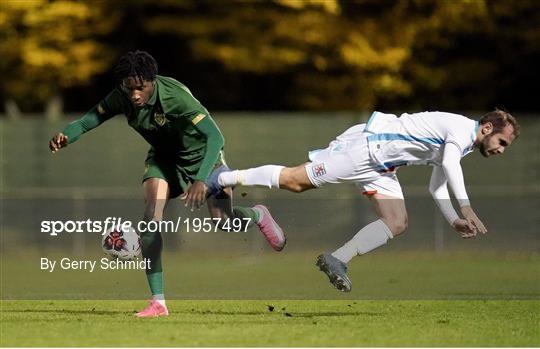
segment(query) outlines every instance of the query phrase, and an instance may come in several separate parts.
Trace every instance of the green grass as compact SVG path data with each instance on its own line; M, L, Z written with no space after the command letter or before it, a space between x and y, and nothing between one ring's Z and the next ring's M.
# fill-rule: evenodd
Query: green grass
M516 253L469 251L448 252L440 254L423 251L399 251L400 245L396 244L355 259L350 264L349 274L353 282L353 291L347 294L341 294L330 287L326 278L315 266L316 252L293 253L286 251L279 253L250 252L239 248L240 242L231 237L227 243L227 239L218 239L220 251L211 253L198 251L194 240L185 250L164 253L165 290L169 299L229 300L234 299L289 299L308 300L327 299L342 300L389 299L394 300L417 299L495 299L540 299L540 255L533 253ZM40 256L58 260L64 257L95 260L102 258L102 254L76 257L70 250L63 253L44 252L40 254L17 254L6 252L2 258L2 299L64 299L115 299L134 300L147 298L147 287L143 271L138 270L105 270L97 269L91 273L87 271L57 270L50 272L40 270Z
M2 346L244 346L467 346L523 346L534 347L540 345L538 300L483 300L365 301L287 301L283 300L267 301L168 301L171 314L168 318L146 319L135 319L132 313L146 304L142 301L2 301ZM267 306L271 305L276 308L271 312Z
M471 347L508 346L540 347L540 302L539 261L537 253L461 252L437 254L418 251L398 251L391 248L355 259L351 264L350 275L353 281L353 292L346 294L336 291L313 265L315 253L245 254L224 244L225 253L209 254L184 251L166 254L165 283L171 315L167 318L151 319L135 319L132 314L146 305L147 291L143 275L140 271L88 272L61 271L50 273L39 270L37 255L18 256L10 252L2 257L1 346L237 346L467 346ZM43 252L51 258L71 255Z
M348 187L330 186L298 196L274 190L270 197L284 199L272 206L290 234L288 248L281 254L270 254L258 235L182 234L172 251L172 237L166 236L165 283L171 317L161 319L134 319L132 313L144 307L148 289L141 271L104 272L39 271L39 257L76 259L74 236L48 237L38 232L40 214L101 217L103 211L95 210L89 201L80 200L97 188L121 188L140 201L140 177L148 145L118 118L86 136L83 141L52 157L45 147L50 136L67 123L48 124L41 121L0 122L0 131L5 141L1 191L8 190L16 200L19 188L69 188L39 195L48 201L9 200L2 233L0 276L1 309L0 344L6 346L540 346L540 258L538 252L536 191L523 198L519 195L521 186L538 184L538 157L530 157L531 149L538 149L540 125L534 118L523 122L527 131L502 159L485 161L476 153L463 160L467 183L483 217L489 213L490 236L464 242L446 233L444 253L433 253L433 204L407 197L412 231L383 249L357 259L349 266L354 289L349 295L336 292L313 266L316 253L338 247L345 239L344 232L353 233L347 217L362 214L362 221L368 219L366 206L350 199L354 192ZM357 116L321 117L300 114L287 118L271 115L236 115L216 117L227 139L227 156L230 166L242 168L269 163L292 165L305 161L306 151L321 147L358 120ZM428 167L405 168L399 175L406 194L411 186L425 187L430 179ZM83 259L102 258L97 238L85 237L86 245L76 254ZM107 195L98 203L108 215L125 216L133 211L129 201L110 209ZM501 185L510 189L502 196L476 194L475 185L496 187ZM67 211L58 211L47 195L73 200ZM259 199L269 196L267 189L250 189L248 198ZM104 152L102 145L116 144L120 133L123 146ZM28 249L28 240L36 239L36 251ZM334 203L320 204L320 199L334 198ZM65 169L66 175L58 175L58 169ZM426 251L406 250L412 246ZM21 136L29 142L16 142ZM269 303L276 308L270 313Z

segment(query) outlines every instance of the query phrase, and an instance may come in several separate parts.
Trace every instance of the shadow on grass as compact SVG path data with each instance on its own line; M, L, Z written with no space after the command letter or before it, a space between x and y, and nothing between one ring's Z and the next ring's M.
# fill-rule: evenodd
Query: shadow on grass
M112 310L84 310L54 309L26 309L8 310L4 309L4 313L42 313L57 314L90 315L111 315L128 314L130 311ZM138 311L133 310L133 314Z
M278 311L274 312L264 311L240 311L236 312L230 311L212 311L208 310L204 311L194 310L189 311L185 311L177 312L174 313L186 313L202 315L223 315L227 316L248 315L254 316L269 315L283 316L298 317L308 318L317 317L328 317L359 316L383 316L385 313L369 312L360 312L356 311L342 312L310 312Z
M308 318L319 317L340 317L349 316L353 317L360 316L368 316L370 317L383 316L383 313L371 312L360 312L356 311L342 312L292 312L278 311L274 312L264 311L222 311L200 310L177 310L171 309L171 315L181 314L223 316L259 316L268 315L294 317ZM131 315L137 312L136 310L127 311L117 310L85 310L55 309L24 309L8 310L4 309L4 312L9 313L36 313L59 314L84 315Z

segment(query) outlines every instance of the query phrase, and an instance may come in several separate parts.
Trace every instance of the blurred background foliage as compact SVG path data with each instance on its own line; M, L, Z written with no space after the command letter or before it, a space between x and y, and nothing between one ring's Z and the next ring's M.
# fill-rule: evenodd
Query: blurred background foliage
M0 4L0 72L2 76L0 91L5 111L41 112L45 109L77 111L88 109L107 93L114 85L110 71L121 54L134 49L148 50L159 61L161 74L171 76L187 84L210 110L340 110L406 109L484 110L499 106L514 111L538 111L534 86L539 79L540 3L535 0L340 0L215 1L211 0L65 1L28 0L2 0Z

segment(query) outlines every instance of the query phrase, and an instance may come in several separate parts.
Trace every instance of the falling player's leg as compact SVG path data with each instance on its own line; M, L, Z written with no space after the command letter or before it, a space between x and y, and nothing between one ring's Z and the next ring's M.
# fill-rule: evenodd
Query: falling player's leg
M367 253L385 244L389 240L405 231L407 224L407 215L405 205L403 199L380 194L373 194L371 198L379 219L365 226L349 241L340 248L331 254L344 263L348 263L353 257Z
M227 171L220 174L217 180L221 187L232 187L237 185L248 186L265 186L271 188L277 188L284 189L295 192L300 192L314 188L309 179L306 173L305 164L294 167L286 167L278 165L268 165L242 170Z
M208 208L212 218L219 218L218 228L226 231L235 230L245 231L251 225L256 224L272 248L277 251L281 251L284 247L286 242L286 237L283 231L272 217L268 209L262 205L257 205L251 208L238 206L233 206L233 192L229 186L212 195L207 200Z
M149 317L164 316L168 315L168 311L165 302L163 287L163 273L161 257L163 246L163 240L160 232L141 231L141 235L142 255L149 260L149 267L146 271L147 280L152 294L152 299L148 307L136 314L139 317ZM148 222L153 220L158 221L162 220L164 210L170 194L168 182L161 178L147 178L143 184L145 199L145 205L144 220Z
M404 232L407 227L407 214L403 198L380 194L373 194L371 198L379 219L370 223L357 232L354 237L331 254L323 254L318 257L317 264L321 270L329 277L331 283L338 289L342 291L347 292L351 290L352 284L347 275L347 264L355 256L365 254L387 243L388 240Z
M354 256L366 253L384 244L395 235L400 233L406 228L406 212L400 185L395 173L380 173L377 164L370 158L369 147L365 134L359 132L363 129L361 125L349 130L332 142L329 148L319 152L314 158L314 162L306 167L307 173L314 185L318 186L328 183L351 182L364 186L366 192L371 194L379 219L367 225L357 232L351 240L333 253L324 253L317 258L317 265L328 277L333 285L340 290L346 292L350 291L352 285L347 275L347 264Z
M318 187L327 183L336 183L357 179L356 169L358 162L352 154L360 152L367 153L367 144L363 135L364 124L351 127L329 144L328 148L309 152L308 157L310 161L295 167L286 167L278 165L267 165L243 170L225 171L210 179L210 186L223 187L233 187L237 185L252 186L263 186L284 189L294 192L301 192Z
M217 177L218 186L224 187L240 185L249 186L255 186L257 185L283 189L298 193L311 189L316 188L328 183L337 183L356 180L359 175L357 172L358 162L352 157L354 153L365 150L365 143L360 138L358 142L344 142L337 141L332 142L328 148L310 153L309 157L311 161L295 167L287 167L275 165L269 165L243 170L226 171L221 173Z

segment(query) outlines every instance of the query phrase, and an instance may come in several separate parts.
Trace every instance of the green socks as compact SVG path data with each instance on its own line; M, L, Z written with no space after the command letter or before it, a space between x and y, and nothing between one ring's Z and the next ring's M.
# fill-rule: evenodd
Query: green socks
M163 294L163 279L161 255L163 244L161 233L157 232L143 232L141 236L142 254L143 258L149 259L150 268L146 270L147 280L152 293L152 295L159 294Z
M161 272L157 272L150 274L146 274L148 283L151 291L152 295L159 295L164 293L163 290L163 273Z
M251 220L248 226L247 227L251 227L254 224L258 222L260 218L259 214L255 209L251 208L236 206L234 207L233 208L234 218L238 218L240 219L247 218L251 218ZM243 224L242 230L245 230L245 226Z

